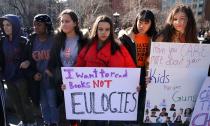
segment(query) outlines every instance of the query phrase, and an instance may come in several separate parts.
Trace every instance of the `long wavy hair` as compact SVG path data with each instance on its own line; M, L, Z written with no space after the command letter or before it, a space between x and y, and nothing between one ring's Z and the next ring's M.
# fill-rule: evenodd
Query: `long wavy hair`
M185 13L188 19L185 30L184 29L184 33L185 41L189 43L193 43L198 42L197 35L196 26L196 22L192 11L190 7L185 5L178 5L176 6L171 10L167 19L166 24L162 31L161 31L159 35L163 36L163 41L168 42L173 41L172 38L173 36L176 32L175 28L173 26L174 15L179 12L181 12Z

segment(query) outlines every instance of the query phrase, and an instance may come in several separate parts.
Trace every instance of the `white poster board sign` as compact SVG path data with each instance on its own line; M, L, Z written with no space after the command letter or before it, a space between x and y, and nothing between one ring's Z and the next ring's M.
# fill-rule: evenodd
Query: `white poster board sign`
M205 80L203 85L198 96L194 110L192 115L191 122L190 126L210 126L210 77L207 77L206 80Z
M208 69L210 62L210 45L204 44L175 43L163 42L153 42L151 46L151 50L150 65L149 67L150 71L150 75L152 80L147 89L147 93L145 107L144 122L146 123L150 122L157 123L166 123L164 122L173 123L188 123L190 122L189 118L192 113L198 93L205 78L207 77Z
M122 121L131 120L136 120L137 118L138 94L136 89L139 84L140 74L140 68L121 68L89 67L62 67L62 71L63 83L66 84L66 89L64 92L65 99L66 115L67 119L78 120L124 120Z

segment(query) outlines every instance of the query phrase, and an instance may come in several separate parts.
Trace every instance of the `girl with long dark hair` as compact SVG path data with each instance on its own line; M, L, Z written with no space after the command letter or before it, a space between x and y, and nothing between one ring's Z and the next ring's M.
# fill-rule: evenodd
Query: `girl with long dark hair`
M137 66L137 67L141 68L141 72L139 88L138 87L139 92L138 115L137 123L143 123L144 108L145 104L146 90L146 79L145 81L146 75L146 70L148 66L148 61L150 45L152 40L155 36L157 33L156 28L155 17L152 11L148 10L142 10L141 12L137 14L135 21L132 27L128 32L128 33L120 37L120 39L128 50Z
M50 56L50 58L48 64L48 68L46 72L50 77L51 83L55 85L56 86L57 100L57 104L58 106L62 105L60 109L64 111L63 98L63 92L61 89L61 85L63 84L61 74L61 67L70 67L75 66L76 60L77 57L79 52L85 44L87 41L83 36L82 32L80 30L79 25L79 21L78 17L74 11L69 9L65 9L60 13L59 17L59 21L60 25L55 33L54 44L51 51ZM75 125L76 123L75 121L71 121L71 125ZM61 116L65 114L63 112Z

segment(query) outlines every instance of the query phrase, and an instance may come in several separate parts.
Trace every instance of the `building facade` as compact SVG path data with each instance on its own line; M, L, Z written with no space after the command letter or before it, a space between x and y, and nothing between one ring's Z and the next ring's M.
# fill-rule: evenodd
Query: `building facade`
M205 4L203 5L205 5L204 12L204 16L205 20L206 20L210 21L210 0L205 0Z

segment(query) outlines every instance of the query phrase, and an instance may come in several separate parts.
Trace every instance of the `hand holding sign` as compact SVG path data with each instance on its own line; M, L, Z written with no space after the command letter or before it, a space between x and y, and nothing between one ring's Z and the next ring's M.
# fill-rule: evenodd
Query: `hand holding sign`
M92 120L137 120L137 113L138 93L136 92L136 88L139 84L140 72L140 68L100 68L68 67L62 67L62 73L63 81L66 85L66 88L64 92L65 98L66 113L67 119Z
M66 88L66 84L62 84L61 87L61 88L63 92Z

